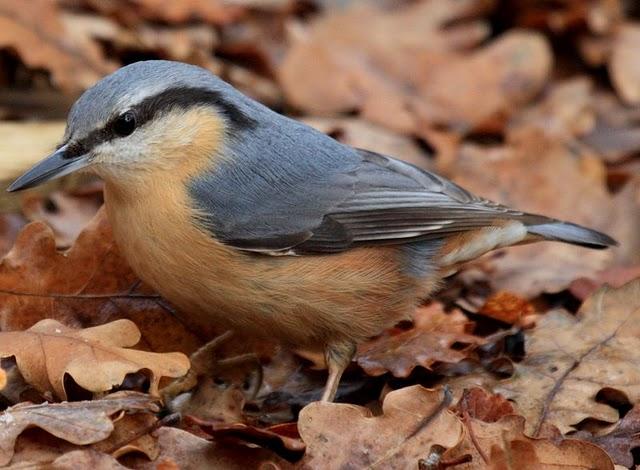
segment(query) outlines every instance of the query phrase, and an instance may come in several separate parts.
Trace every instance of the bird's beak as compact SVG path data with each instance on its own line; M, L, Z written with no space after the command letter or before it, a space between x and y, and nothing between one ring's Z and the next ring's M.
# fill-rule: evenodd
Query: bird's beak
M68 174L87 166L90 163L87 155L69 157L66 153L68 145L64 145L43 160L38 163L13 182L6 191L12 192L30 188L51 180Z

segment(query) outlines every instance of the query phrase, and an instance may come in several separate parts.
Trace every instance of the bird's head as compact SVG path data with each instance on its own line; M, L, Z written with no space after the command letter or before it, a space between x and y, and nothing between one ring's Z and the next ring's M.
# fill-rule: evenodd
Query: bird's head
M223 157L222 149L229 139L242 139L242 133L257 126L256 116L262 113L258 105L206 70L182 63L165 61L145 61L129 65L106 77L84 93L73 106L69 114L65 135L57 150L18 178L7 190L16 191L32 187L60 176L82 169L94 172L109 182L124 182L160 171L178 172L194 172L215 154Z

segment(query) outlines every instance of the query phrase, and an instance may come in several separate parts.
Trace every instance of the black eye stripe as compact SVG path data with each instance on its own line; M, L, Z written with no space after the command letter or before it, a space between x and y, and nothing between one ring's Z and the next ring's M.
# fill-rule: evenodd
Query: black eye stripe
M175 87L146 98L130 110L135 114L135 127L139 128L159 115L175 108L187 109L196 106L213 106L227 121L230 127L235 131L240 131L255 128L257 122L234 105L222 97L221 93L209 89L193 87ZM85 137L70 144L68 149L65 153L67 158L73 158L85 154L97 145L123 136L116 131L116 122L120 115L109 120L103 128L94 130Z

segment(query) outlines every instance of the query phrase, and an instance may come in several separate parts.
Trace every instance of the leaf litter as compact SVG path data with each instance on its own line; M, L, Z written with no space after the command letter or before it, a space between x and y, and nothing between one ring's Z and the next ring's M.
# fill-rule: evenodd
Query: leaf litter
M622 243L615 251L591 252L559 244L543 244L500 250L462 268L436 299L418 307L413 317L363 344L337 396L348 403L316 404L325 375L322 358L304 351L289 351L263 340L198 328L137 279L119 254L102 210L100 189L74 177L23 198L1 198L0 253L0 348L3 356L0 371L0 454L8 466L39 465L57 468L319 468L368 465L389 468L608 468L637 465L637 333L640 200L638 60L632 49L638 34L638 10L629 2L611 0L546 2L474 0L360 1L305 0L178 2L168 7L161 2L32 1L1 3L0 117L30 119L0 123L3 160L0 179L9 181L56 145L72 97L112 69L141 58L184 60L207 68L266 104L303 120L345 143L393 155L444 174L486 198L608 231ZM27 346L47 330L46 354ZM122 389L129 404L113 406L113 389ZM57 417L69 415L74 429L65 429ZM106 354L90 358L91 350Z

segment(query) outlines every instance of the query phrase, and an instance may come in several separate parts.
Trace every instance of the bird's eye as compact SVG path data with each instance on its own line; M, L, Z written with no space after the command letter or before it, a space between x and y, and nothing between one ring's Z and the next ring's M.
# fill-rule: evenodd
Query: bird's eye
M113 128L116 134L121 137L127 136L131 134L135 130L136 124L135 114L131 111L127 111L122 114L118 116L114 123Z

